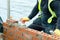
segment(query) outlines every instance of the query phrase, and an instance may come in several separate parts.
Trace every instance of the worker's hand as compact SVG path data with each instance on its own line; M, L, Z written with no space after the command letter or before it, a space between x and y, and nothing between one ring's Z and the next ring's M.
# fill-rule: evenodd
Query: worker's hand
M58 29L57 28L54 32L54 33L56 36L60 36L60 30Z
M24 23L30 20L28 17L24 17L19 20L23 23Z

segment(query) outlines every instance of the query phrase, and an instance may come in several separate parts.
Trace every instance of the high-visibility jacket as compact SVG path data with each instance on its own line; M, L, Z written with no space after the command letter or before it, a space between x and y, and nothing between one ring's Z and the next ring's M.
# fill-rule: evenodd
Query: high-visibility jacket
M49 18L48 18L47 22L50 23L51 23L53 18L56 17L57 17L54 11L51 9L50 4L53 0L48 0L48 6L49 12L50 12L52 16ZM42 12L41 8L40 4L41 6L42 0L38 0L38 8L40 12Z

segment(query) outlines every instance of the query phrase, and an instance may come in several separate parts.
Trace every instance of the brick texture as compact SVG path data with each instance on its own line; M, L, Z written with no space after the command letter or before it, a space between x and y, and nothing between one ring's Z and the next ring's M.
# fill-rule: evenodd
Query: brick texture
M60 40L60 37L59 36L46 34L46 33L35 30L28 28L22 28L14 26L11 27L7 24L9 23L3 23L4 27L4 40Z

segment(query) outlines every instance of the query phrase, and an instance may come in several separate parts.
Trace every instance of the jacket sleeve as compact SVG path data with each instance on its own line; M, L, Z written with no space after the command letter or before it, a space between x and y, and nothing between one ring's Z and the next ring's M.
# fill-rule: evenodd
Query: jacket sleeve
M60 31L60 1L53 1L51 4L51 7L53 10L53 12L54 10L57 16L57 22L56 26Z
M35 15L36 17L36 13L37 15L39 10L38 9L38 2L33 9L30 15L29 14L29 19L32 19Z

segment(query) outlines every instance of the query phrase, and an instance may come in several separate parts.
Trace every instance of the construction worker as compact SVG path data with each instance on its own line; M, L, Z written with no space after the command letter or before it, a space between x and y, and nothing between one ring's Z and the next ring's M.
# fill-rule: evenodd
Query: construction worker
M39 11L40 13L40 14L37 19L33 21L33 22L29 27L28 25L29 28L41 31L45 31L43 32L50 34L50 30L54 31L55 34L60 35L60 0L37 0L37 3L33 9L30 15L28 16L30 17L24 17L20 20L23 22L25 22L31 20L34 16L38 14Z

